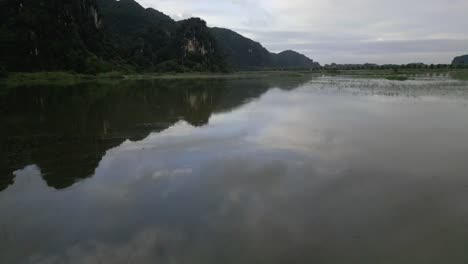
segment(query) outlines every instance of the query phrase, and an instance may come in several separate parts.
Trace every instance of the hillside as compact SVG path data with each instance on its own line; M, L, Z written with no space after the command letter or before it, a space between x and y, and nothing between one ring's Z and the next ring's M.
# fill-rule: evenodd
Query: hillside
M198 18L176 21L159 11L149 8L144 8L134 0L60 0L39 1L31 0L2 0L0 4L0 75L4 75L4 68L8 71L53 71L70 70L75 72L92 74L114 70L120 71L163 72L211 71L273 69L315 68L319 65L303 55L292 51L287 51L277 54L271 53L259 43L244 37L231 30L218 28L208 28L205 21Z
M228 65L234 69L239 70L277 69L312 68L320 67L320 65L307 57L294 51L285 51L278 54L272 53L270 52L259 43L245 37L231 30L222 28L210 28L211 32L219 44L221 50L226 58Z
M224 61L213 38L210 34L205 21L197 18L193 18L177 22L159 11L150 8L146 9L133 0L98 0L109 42L118 53L126 59L131 65L135 65L140 71L220 71L224 70Z
M320 64L312 60L304 55L297 52L291 50L287 50L277 54L271 53L272 61L272 66L276 68L290 69L301 68L309 69L312 68L319 68Z
M459 66L468 66L468 55L462 55L464 56L460 56L453 59L455 60L453 60L452 65Z
M101 20L95 0L76 1L72 0L51 0L47 1L25 0L2 0L0 4L0 63L5 64L8 70L17 71L29 71L71 69L84 71L85 58L89 57L94 53L101 53L102 33L102 27Z
M59 0L42 1L26 0L22 1L12 0L0 1L0 66L10 71L41 71L72 70L77 72L92 73L123 69L142 71L220 71L225 69L224 61L204 21L195 18L177 22L153 9L145 9L133 0L116 1L112 0Z

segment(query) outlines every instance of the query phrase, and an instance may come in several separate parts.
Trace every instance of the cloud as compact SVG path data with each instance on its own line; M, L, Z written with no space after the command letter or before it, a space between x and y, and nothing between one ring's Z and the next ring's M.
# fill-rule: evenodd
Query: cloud
M429 248L440 249L440 232L433 232L434 225L450 238L460 234L460 217L466 214L465 210L466 179L459 174L467 170L465 137L468 133L465 99L460 106L452 97L466 95L466 83L442 78L430 80L418 79L402 83L376 79L349 79L345 77L317 77L291 91L270 89L259 98L231 111L212 115L208 124L202 127L194 127L183 121L160 133L154 133L139 141L128 141L106 152L93 176L66 190L58 191L46 186L39 167L30 166L15 172L15 183L0 194L0 208L5 214L0 220L0 250L0 258L6 263L17 263L24 258L26 263L223 263L233 260L237 263L266 263L289 262L320 263L324 259L332 259L331 263L361 263L362 259L354 261L355 253L374 244L368 251L382 253L391 246L399 245L385 257L390 260L398 252L437 259L447 257ZM420 251L406 251L408 238L419 238L421 233L428 242ZM384 237L383 243L372 243ZM405 223L404 228L392 223Z
M287 49L295 49L322 63L362 63L366 62L387 63L407 63L417 61L429 63L449 63L454 56L468 53L468 21L465 14L468 7L468 0L453 0L449 2L441 0L397 0L393 1L379 0L228 0L221 1L209 0L188 1L184 0L138 0L142 5L155 8L168 14L177 19L182 19L190 15L204 18L210 26L219 26L233 29L260 42L272 51L279 51Z

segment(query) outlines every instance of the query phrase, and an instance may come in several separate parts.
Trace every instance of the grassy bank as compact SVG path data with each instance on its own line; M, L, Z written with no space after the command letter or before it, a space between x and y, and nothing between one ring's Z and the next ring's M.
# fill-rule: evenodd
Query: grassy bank
M232 79L255 78L286 77L303 77L311 74L311 72L299 72L277 71L260 71L258 72L247 72L225 73L158 73L136 74L132 74L117 72L111 72L94 75L89 75L66 72L46 72L24 73L10 73L7 78L0 79L0 86L5 86L9 87L27 85L51 85L66 86L86 82L109 82L121 80L140 80L163 79Z
M391 80L405 81L414 77L424 75L445 75L447 74L453 78L461 80L468 80L468 70L438 70L416 69L414 70L404 70L399 71L387 70L351 70L331 71L327 70L313 71L256 71L244 72L222 73L161 73L131 74L119 72L111 72L94 75L89 75L66 72L46 72L24 73L10 73L7 78L0 79L0 86L5 87L13 87L25 85L48 85L67 86L85 82L112 82L124 80L140 80L163 79L234 79L257 78L272 78L301 77L327 75L349 76L361 78L381 78Z
M108 73L97 75L90 75L80 74L68 72L35 72L33 73L11 73L5 78L0 80L0 85L9 86L34 85L61 85L63 86L72 85L83 82L102 80L107 80L123 78L123 74L119 73Z

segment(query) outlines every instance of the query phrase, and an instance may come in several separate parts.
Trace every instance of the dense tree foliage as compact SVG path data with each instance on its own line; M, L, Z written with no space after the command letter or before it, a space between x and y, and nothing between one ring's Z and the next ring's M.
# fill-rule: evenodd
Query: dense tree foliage
M100 29L101 23L96 4L93 0L78 1L74 0L51 0L47 1L25 0L3 0L0 7L0 60L3 60L8 70L23 71L70 69L82 71L86 68L85 62L87 57L94 53L99 53L101 38Z
M212 28L211 31L218 42L223 52L226 56L227 61L230 66L236 69L256 69L268 67L270 64L270 54L268 50L263 47L260 43L250 40L235 32L227 29L217 28Z
M341 64L331 63L333 64L328 64L321 67L321 69L334 71L339 70L392 70L396 72L400 70L420 70L424 69L435 70L440 70L461 69L468 68L468 64L465 65L461 64L427 64L421 63L397 64L387 64L381 65L368 63L362 64Z
M312 60L304 55L291 50L287 50L277 54L271 53L272 62L271 66L275 68L288 69L311 69L320 68L320 64Z
M0 61L8 71L42 71L67 70L91 74L108 71L158 71L162 72L211 71L224 71L229 68L241 70L275 68L308 68L317 67L316 63L302 55L291 51L275 54L269 52L259 44L232 31L223 29L209 29L203 20L196 18L176 22L168 16L156 10L149 8L145 9L134 0L50 0L46 1L28 0L1 0L0 5Z
M259 43L245 37L235 32L228 29L218 28L211 28L211 32L214 36L219 44L223 53L226 57L228 65L234 69L239 70L250 70L273 69L295 69L302 68L304 69L319 68L320 65L307 57L294 51L285 51L279 54L271 53Z

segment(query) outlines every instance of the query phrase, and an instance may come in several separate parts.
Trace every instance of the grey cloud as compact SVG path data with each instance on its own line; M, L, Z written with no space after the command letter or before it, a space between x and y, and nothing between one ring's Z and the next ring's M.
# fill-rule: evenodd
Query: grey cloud
M382 0L228 0L221 1L209 0L192 1L172 0L140 0L141 4L154 7L173 14L190 14L204 18L210 26L219 26L233 29L260 42L273 51L296 49L303 52L322 63L338 62L347 63L360 63L377 59L381 62L402 63L422 59L427 63L449 63L453 56L468 53L468 21L465 16L468 5L467 0L454 0L449 2L441 0L396 0L392 1Z

